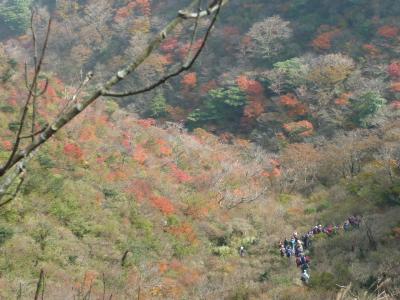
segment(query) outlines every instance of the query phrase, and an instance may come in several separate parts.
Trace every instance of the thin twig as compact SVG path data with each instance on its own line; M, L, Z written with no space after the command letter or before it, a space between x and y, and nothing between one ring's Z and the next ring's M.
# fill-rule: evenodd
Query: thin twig
M2 175L12 166L15 155L18 151L21 139L20 139L26 118L28 113L28 109L30 101L33 95L33 88L36 84L38 77L40 73L42 64L44 59L46 50L48 43L50 33L51 25L51 19L50 17L48 24L47 30L43 47L42 49L40 58L38 62L37 67L35 67L35 71L31 87L28 94L27 99L23 108L21 118L19 123L19 127L13 147L10 155L7 161L4 166L0 168L0 176Z
M9 199L8 199L5 201L1 203L0 204L0 208L4 206L13 200L14 200L20 190L21 187L25 179L26 178L22 176L21 178L20 176L20 181L17 186L16 189Z
M131 96L147 92L154 89L159 86L163 84L170 79L177 76L183 72L189 70L193 65L199 56L205 46L206 42L217 19L217 17L220 11L221 6L220 4L208 28L200 46L193 57L190 61L184 64L177 70L162 78L156 82L144 88L134 91L128 91L120 93L112 92L104 92L102 96L117 97L117 98L122 97ZM219 3L221 4L223 0L219 0Z
M43 132L45 130L47 126L42 127L40 130L39 130L35 132L32 134L24 136L21 136L20 139L22 139L31 138L36 136Z

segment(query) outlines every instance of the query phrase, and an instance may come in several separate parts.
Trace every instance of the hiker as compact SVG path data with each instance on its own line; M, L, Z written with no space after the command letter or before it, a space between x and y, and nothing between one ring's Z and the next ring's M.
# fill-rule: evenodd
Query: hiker
M314 235L319 233L319 230L317 225L313 227L312 231Z
M290 242L291 244L292 252L295 252L295 248L296 242L295 238L293 237Z
M296 263L297 267L299 267L305 264L307 264L307 269L308 267L309 262L310 264L310 259L309 257L304 255L305 254L300 254L300 256L296 258Z
M240 246L239 253L241 257L243 257L245 253L244 247L242 246Z
M301 275L301 281L307 284L309 280L310 276L309 275L307 272L307 270L304 270Z
M362 217L361 215L357 215L355 218L355 227L358 228L359 228L362 221Z
M285 251L287 257L290 258L292 254L292 250L290 246L288 245Z
M309 268L309 264L306 262L302 264L301 267L301 271L303 272L308 270Z
M297 243L298 238L298 234L295 230L295 232L293 232L293 237Z
M286 249L289 245L289 240L288 242L287 238L285 238L284 242L284 246Z
M303 248L301 240L298 240L296 246L295 250L295 254L296 258L298 256L304 251Z
M355 226L356 220L355 216L353 215L351 215L348 219L349 224L353 227Z
M333 230L333 225L329 225L325 227L324 228L324 232L329 236L332 234L334 229Z
M282 245L280 248L280 253L282 257L284 257L286 253L286 250L284 246Z
M346 232L350 230L350 222L347 220L346 220L343 225L344 232L345 230Z
M302 241L303 239L304 248L307 249L309 248L310 244L310 235L307 233L303 236Z

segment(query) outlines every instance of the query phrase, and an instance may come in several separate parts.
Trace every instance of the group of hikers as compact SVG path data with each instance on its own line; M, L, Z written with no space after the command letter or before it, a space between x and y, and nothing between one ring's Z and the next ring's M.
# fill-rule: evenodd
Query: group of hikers
M294 232L289 240L286 237L283 242L282 239L279 243L279 247L281 256L291 258L293 255L296 259L296 264L301 270L301 281L307 284L310 278L309 271L310 257L306 255L305 251L309 250L311 246L311 240L313 236L320 234L325 234L329 236L336 234L341 230L343 230L346 232L351 230L354 228L359 228L362 218L361 216L357 215L352 215L344 222L342 226L338 225L332 225L332 224L325 226L320 225L315 225L313 228L303 235L299 236L297 232Z

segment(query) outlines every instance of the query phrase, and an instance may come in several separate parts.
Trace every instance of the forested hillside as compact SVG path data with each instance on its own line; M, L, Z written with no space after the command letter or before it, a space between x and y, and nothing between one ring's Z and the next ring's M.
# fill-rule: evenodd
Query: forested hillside
M396 0L250 0L183 1L133 0L0 0L0 299L399 299L400 292L400 2ZM310 229L311 246L292 244L297 256L311 258L311 262L296 267L295 253L288 258L286 245L280 249L284 239L300 241Z

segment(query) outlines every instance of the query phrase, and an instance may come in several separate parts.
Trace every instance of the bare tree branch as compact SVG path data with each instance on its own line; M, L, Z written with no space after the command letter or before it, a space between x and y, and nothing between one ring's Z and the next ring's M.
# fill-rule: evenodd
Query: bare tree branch
M181 17L187 19L193 18L192 19L206 16L211 14L216 11L223 5L229 1L227 0L221 0L223 1L218 0L214 0L209 6L206 10L202 10L198 12L194 13L192 12L188 12L184 10L181 10L178 12Z
M20 150L20 144L25 122L27 117L29 104L34 94L34 88L38 80L48 42L51 25L51 18L49 21L43 47L37 63L32 81L26 101L23 107L19 127L11 154L4 165L0 169L0 178L7 174L19 161L24 165L30 159L34 150L47 141L64 126L72 120L92 103L100 97L107 94L111 88L126 78L131 73L137 69L175 28L186 19L191 18L191 13L187 14L180 11L174 19L162 30L154 37L137 57L126 65L107 81L86 97L84 97L79 101L75 100L78 96L81 89L78 88L76 95L66 108L57 116L55 120L51 123L26 146ZM135 92L134 94L143 93L155 88L163 83L167 80L190 68L196 60L204 47L222 5L228 2L228 0L216 0L208 10L210 13L216 12L205 35L201 45L191 60L176 71L152 85ZM18 167L9 175L5 176L3 181L0 185L0 200L6 193L6 191L12 181L21 174ZM186 11L190 11L198 5L200 0L193 0ZM201 12L195 14L197 19L205 14Z
M103 93L103 96L118 97L122 97L131 96L143 93L152 90L161 85L170 79L177 76L183 72L189 70L193 65L197 59L204 48L208 38L215 23L221 7L221 5L217 5L217 10L210 24L207 29L206 33L199 48L196 52L194 56L187 62L183 64L180 68L147 87L138 90L132 91L128 91L120 93L107 92ZM223 0L219 0L219 3L222 3ZM196 27L197 29L197 22Z
M25 152L17 161L14 160L20 145L21 137L28 111L30 101L34 93L34 88L36 85L41 69L42 64L44 59L47 46L49 38L51 26L51 19L50 17L48 24L46 35L40 58L36 67L35 66L35 71L32 83L30 87L26 101L22 110L22 114L20 119L19 126L15 141L10 155L5 165L0 168L0 176L2 176L8 169L25 156Z

